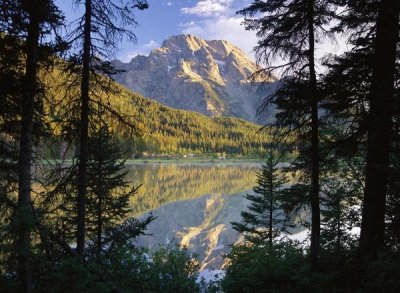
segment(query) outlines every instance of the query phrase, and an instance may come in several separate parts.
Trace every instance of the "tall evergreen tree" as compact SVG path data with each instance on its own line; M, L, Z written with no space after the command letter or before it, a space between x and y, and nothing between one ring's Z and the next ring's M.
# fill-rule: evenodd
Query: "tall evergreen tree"
M330 177L326 176L323 180L323 190L324 195L321 201L323 206L321 213L323 217L322 222L321 241L327 263L332 269L342 269L345 264L356 250L358 243L358 237L352 230L361 226L361 214L360 205L362 201L365 178L356 171L363 166L364 160L357 158L343 160L339 158L338 169L329 168Z
M134 246L133 239L143 233L146 227L154 218L150 216L141 220L132 217L131 198L136 192L138 188L133 186L126 178L128 171L125 165L125 157L116 143L117 139L112 134L103 118L104 110L100 111L96 110L97 117L92 119L88 150L88 173L86 207L86 224L87 236L85 257L89 262L93 260L99 264L103 264L103 260L109 260L115 249L124 249L119 246ZM64 250L70 250L69 246L75 239L77 230L76 223L78 216L76 208L78 179L77 166L73 165L59 168L53 180L57 183L55 188L48 193L44 202L43 210L52 210L46 217L46 223L55 230L50 241L54 242ZM132 247L125 248L132 249Z
M385 215L385 208L389 169L389 154L391 150L393 139L392 126L394 104L394 81L396 61L396 54L399 35L399 19L400 5L399 1L380 0L379 12L376 24L376 35L374 45L374 54L371 89L370 94L370 104L368 130L367 161L366 172L366 185L363 205L362 222L360 241L360 249L363 256L372 259L376 258L378 251L384 247Z
M23 63L21 59L23 55L23 44L18 37L21 33L21 27L9 25L12 23L15 24L16 18L20 16L20 10L17 2L5 1L0 2L0 86L1 90L0 95L0 172L1 206L0 210L2 214L2 228L11 221L11 216L9 212L16 204L11 195L16 190L18 162L18 150L17 146L18 136L18 119L20 111L20 103L21 85L23 77ZM4 215L9 214L9 217Z
M334 59L330 64L331 70L326 79L326 87L328 94L325 104L330 116L335 118L331 122L343 128L342 137L336 140L336 150L346 150L348 155L352 156L356 153L367 151L366 160L366 182L363 209L363 225L360 242L362 255L373 259L384 245L385 213L385 203L387 195L388 175L390 171L390 153L395 136L393 120L398 108L394 98L395 68L399 53L396 49L399 31L398 24L398 1L388 1L371 0L367 1L341 1L346 8L340 17L339 32L345 31L350 35L349 40L353 48L341 56Z
M294 114L288 116L284 113L278 118L278 123L284 126L308 127L306 139L309 143L306 157L310 178L309 199L312 213L310 258L311 270L316 270L318 265L318 258L320 242L320 185L319 181L320 163L319 138L319 126L318 107L319 98L315 60L315 44L322 41L327 32L327 26L333 17L335 7L327 1L317 0L300 0L296 1L276 0L263 1L256 0L248 7L238 12L247 17L244 22L247 30L256 30L259 38L258 44L255 48L258 61L267 65L267 72L268 76L275 69L283 68L285 73L291 76L281 87L282 91L278 90L278 94L268 98L265 105L271 103L280 104L277 108L288 105L294 109ZM284 64L276 66L271 65L275 57L279 57L284 60ZM289 99L292 97L301 97L301 99ZM255 19L259 12L261 16ZM285 98L284 93L290 94Z
M253 243L260 243L267 241L271 248L274 240L279 236L279 231L283 230L284 227L285 217L280 205L280 193L285 180L278 168L273 156L269 155L266 162L257 173L257 184L253 189L254 194L246 194L244 197L251 203L248 207L248 211L241 212L242 222L232 222L233 228L239 232L244 234L245 239Z
M17 202L15 198L15 193L17 192L18 174L18 150L17 146L18 140L18 118L20 111L18 105L20 105L19 97L21 93L21 86L23 75L23 65L20 59L23 54L23 45L18 42L19 40L17 36L21 33L21 29L10 25L10 23L15 23L15 18L20 15L19 8L15 2L11 3L3 0L0 5L0 86L1 90L0 95L0 216L1 220L0 229L0 249L1 253L0 258L0 279L6 278L7 271L13 270L16 271L16 267L10 264L10 259L14 259L17 255L12 251L15 250L15 233L12 233L12 228L11 224L14 220L17 209Z
M31 169L33 145L33 137L34 109L35 97L37 94L37 60L40 32L40 25L43 21L47 13L41 5L46 4L41 1L39 7L33 6L33 3L27 3L25 8L29 19L26 43L26 67L25 80L23 86L23 93L20 140L19 151L18 186L18 217L20 220L20 233L18 241L18 247L20 255L19 262L19 272L21 281L25 292L31 292L32 288L32 272L30 250L30 241L33 217L31 213Z
M148 7L146 0L131 0L125 1L103 0L86 0L76 2L79 4L84 4L84 16L78 21L79 25L72 33L72 39L78 41L81 46L81 50L71 58L75 65L80 66L80 97L79 138L78 188L77 207L78 214L77 223L77 251L80 255L84 254L85 247L86 221L87 175L89 132L90 103L94 101L93 93L95 92L93 82L97 80L96 86L105 92L109 90L103 81L99 81L99 74L109 75L115 72L108 62L104 62L116 48L119 40L125 36L133 40L136 38L130 28L138 24L134 18L133 10L137 8L141 10ZM106 108L115 114L112 109Z
M23 62L23 72L20 83L14 78L11 85L6 86L6 91L14 86L13 94L9 92L3 101L7 102L10 98L15 100L20 118L18 127L19 131L18 139L19 143L18 166L18 195L17 212L15 218L15 227L17 235L18 275L20 281L25 292L31 292L32 286L31 243L31 233L33 222L31 199L31 176L35 114L41 103L42 93L38 80L38 73L39 63L47 58L50 52L48 44L42 44L53 28L60 25L62 18L58 9L51 0L41 0L34 3L27 1L4 1L1 6L6 10L1 13L2 29L5 35L3 40L9 40L13 38L15 43L10 47L16 47L16 52L23 52L21 56L14 56L14 68ZM16 93L15 88L19 83L21 91Z
M126 228L122 230L127 234L125 238L132 239L141 234L144 228L152 219L151 217L144 221L130 221L124 222L128 217L131 211L130 204L130 197L135 194L137 188L129 186L129 183L125 179L127 172L123 155L115 143L107 127L103 125L99 129L94 131L93 137L89 138L88 182L87 187L88 192L87 205L87 224L88 238L92 240L93 244L91 247L97 263L101 263L103 254L114 245L115 232L119 224Z

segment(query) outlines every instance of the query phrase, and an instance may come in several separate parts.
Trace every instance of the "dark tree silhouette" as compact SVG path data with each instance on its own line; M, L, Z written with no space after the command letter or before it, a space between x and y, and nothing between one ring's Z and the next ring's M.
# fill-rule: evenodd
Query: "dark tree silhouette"
M105 124L101 123L97 130L93 130L93 136L89 140L88 180L87 217L87 223L88 237L92 239L93 245L91 247L97 263L101 263L102 257L112 246L115 236L113 231L120 229L119 224L124 227L125 238L132 239L142 233L144 228L152 219L151 217L144 221L126 221L131 211L130 204L130 197L136 193L138 187L132 187L125 179L127 172L124 157L120 150L115 144L111 135ZM131 227L132 232L136 228L136 233L129 233L127 227Z
M77 251L80 255L84 255L85 245L85 227L87 187L87 174L88 152L90 105L93 100L93 81L98 80L99 74L109 75L115 72L108 62L104 62L117 47L118 41L125 36L132 40L135 40L135 35L130 29L137 24L134 17L133 10L138 9L142 10L148 7L147 1L143 0L113 1L115 0L84 0L84 15L77 21L78 25L71 34L71 40L77 42L81 48L79 52L73 56L70 61L77 66L80 66L80 107L79 130L78 196L77 201L77 209L78 213L77 224ZM105 92L110 89L104 84L104 80L96 84ZM73 70L76 72L76 66ZM81 4L80 0L77 4Z
M273 241L279 236L279 232L284 229L285 217L280 205L280 194L282 186L285 182L284 178L277 168L275 160L273 156L269 155L265 164L261 166L261 171L257 171L257 184L253 189L254 194L248 194L244 196L251 203L248 207L248 211L241 212L242 222L232 222L233 228L239 232L244 234L245 239L253 243L261 243L268 241L269 246L273 247Z
M399 1L381 0L376 26L376 36L374 46L374 56L373 71L371 89L368 131L367 163L366 172L366 185L363 205L362 222L360 241L360 249L363 256L373 259L377 257L378 251L382 249L384 245L385 213L385 206L387 190L389 165L389 155L392 143L392 125L394 102L394 78L396 59L396 52L399 34L399 17L400 5Z
M12 99L16 100L20 116L19 127L18 186L18 197L17 212L15 219L17 234L18 276L25 292L31 292L32 288L31 239L31 232L33 225L33 218L31 202L31 175L35 112L39 105L42 92L38 82L38 71L39 63L47 58L51 50L44 49L49 45L42 44L45 36L49 34L52 28L59 26L62 19L57 8L51 0L42 0L33 2L23 1L5 1L2 6L6 10L1 13L2 29L5 35L4 39L14 38L15 44L11 47L16 47L16 52L23 52L22 56L15 56L16 65L24 59L23 69L24 68L20 83L20 93L14 91ZM7 89L18 84L14 78L15 84L6 86Z
M330 259L329 263L332 269L342 269L348 259L355 250L358 244L358 236L352 232L352 228L359 228L361 225L361 211L359 207L363 196L363 186L365 179L362 175L357 172L359 168L365 162L359 158L355 158L351 159L334 156L334 161L338 160L338 165L329 167L329 172L331 176L324 176L322 187L322 191L324 195L321 201L323 207L321 210L322 218L321 241L325 258Z
M327 34L327 26L334 14L334 6L326 1L313 0L295 1L278 0L266 1L255 0L249 7L237 12L247 17L244 22L246 29L256 31L259 38L258 44L255 48L258 63L266 63L268 69L259 71L268 75L277 69L283 69L283 73L291 76L288 81L282 83L282 87L290 85L292 91L298 91L293 96L301 96L301 101L290 100L285 103L295 103L302 108L297 110L297 121L291 122L284 118L287 127L294 122L302 126L307 125L309 129L308 140L310 144L307 157L308 167L310 174L310 186L309 197L312 211L310 259L311 270L316 270L318 265L318 258L320 242L320 213L319 192L320 188L319 177L320 168L319 139L319 128L318 105L319 97L315 61L315 44L323 39ZM276 103L278 95L267 98L264 107L271 103ZM273 66L272 63L276 57L283 58L284 64ZM280 95L282 104L284 96ZM299 123L299 118L305 122ZM255 18L260 13L260 18Z

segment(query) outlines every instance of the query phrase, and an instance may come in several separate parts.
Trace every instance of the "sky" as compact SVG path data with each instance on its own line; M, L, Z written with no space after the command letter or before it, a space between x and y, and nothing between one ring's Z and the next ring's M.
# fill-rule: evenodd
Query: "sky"
M165 39L171 36L181 34L192 34L203 38L207 40L220 39L226 40L236 45L251 55L253 47L255 46L257 41L255 32L246 31L241 24L243 20L240 16L236 15L236 11L245 7L252 1L248 0L148 0L149 6L147 10L135 12L136 19L140 25L133 30L137 37L137 44L124 40L120 45L116 57L125 62L129 61L138 54L147 55L152 49L160 47ZM82 10L73 5L73 0L56 0L60 8L66 15L67 21L71 21L80 16Z
M253 0L147 0L149 5L148 9L141 11L135 11L135 18L139 25L133 30L137 37L137 43L125 40L121 42L114 58L127 62L137 55L148 55L152 49L161 47L163 41L171 36L181 34L191 34L209 40L227 40L245 51L250 57L254 58L253 49L257 42L256 32L252 31L246 31L242 23L244 18L236 14L236 11L247 7ZM344 52L348 48L344 38L338 37L335 42L325 42L321 44L317 44L316 51L317 58L323 57L326 53L334 53L339 54ZM64 11L67 21L72 21L82 15L83 7L78 7L74 4L77 0L55 0L62 11Z

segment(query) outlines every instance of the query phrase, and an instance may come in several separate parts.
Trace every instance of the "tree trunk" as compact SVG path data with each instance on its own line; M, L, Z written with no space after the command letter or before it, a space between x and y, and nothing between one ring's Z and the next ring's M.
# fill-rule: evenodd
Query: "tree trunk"
M273 243L273 213L274 209L273 204L274 204L273 197L273 175L274 169L273 171L272 159L269 166L270 170L270 180L269 184L270 190L269 189L270 200L269 205L270 203L269 216L269 245L272 249Z
M102 219L103 212L103 208L102 195L98 194L99 198L97 209L97 234L96 255L97 263L100 264L101 262L102 241L103 227L103 217ZM101 180L101 177L98 178Z
M309 44L309 53L308 57L310 76L309 84L310 88L311 124L311 182L310 199L312 216L311 231L310 263L311 271L315 271L318 266L320 239L320 215L319 192L319 131L317 85L315 66L314 58L315 52L314 20L314 0L310 0L309 3L308 22Z
M341 230L342 226L341 226L342 224L340 218L341 217L339 213L337 227L337 236L336 247L336 251L337 255L340 255L341 249L341 242L342 234ZM339 204L340 206L340 203ZM339 212L340 214L340 211Z
M18 245L19 278L23 286L24 292L32 292L32 268L30 250L30 236L33 218L31 210L31 168L33 145L34 102L37 89L37 55L40 31L39 22L34 12L30 11L29 19L28 32L26 43L26 54L25 77L23 88L22 111L20 135L19 155L18 176L18 202L19 214Z
M81 86L81 106L80 129L80 133L79 146L80 150L79 154L78 177L78 187L77 210L77 252L79 255L83 255L85 251L85 231L86 203L87 172L88 152L88 140L89 118L89 93L90 73L91 41L91 15L92 5L91 0L86 0L85 5L85 18L84 29L83 52L82 77Z
M398 0L381 0L377 23L377 27L375 43L375 57L373 68L373 75L371 89L370 112L368 134L366 177L366 183L362 214L362 220L360 240L360 250L362 258L371 259L375 259L379 250L383 248L384 244L384 222L388 175L389 163L389 157L392 141L392 122L394 103L394 98L393 94L396 53L396 46L398 41L399 27L399 7L400 5Z

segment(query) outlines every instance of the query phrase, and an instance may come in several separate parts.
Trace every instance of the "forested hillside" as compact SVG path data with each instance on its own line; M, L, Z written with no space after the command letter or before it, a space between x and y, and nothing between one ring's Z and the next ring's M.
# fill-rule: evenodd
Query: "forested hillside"
M129 146L133 156L151 155L152 154L187 155L191 154L204 156L229 154L229 156L262 157L266 152L271 140L267 130L260 131L260 126L242 119L227 117L218 117L212 118L195 112L173 109L135 93L118 84L111 81L104 77L104 82L109 83L111 88L108 94L100 94L97 98L122 115L137 128L139 134L134 137L125 132L118 132L118 125L114 124L117 136L123 144ZM72 112L71 103L73 99L73 94L77 89L69 88L67 93L65 90L59 90L67 77L61 70L54 70L51 75L46 77L47 87L52 97L60 103L48 104L48 110L55 121L65 120L66 115L70 116ZM59 123L52 123L56 125L53 132L60 133L61 129ZM112 125L114 123L108 120L108 124Z
M67 0L1 0L0 5L0 292L299 292L400 292L400 0L225 0L167 1L127 0L75 0L73 12ZM241 111L241 96L219 95L223 87L212 88L209 82L227 86L236 94L252 72L255 81L281 77L273 91L265 90L263 103L256 112L274 115L271 124L260 126L234 118L210 118L193 112L174 110L133 93L111 79L119 73L112 63L122 41L137 41L135 30L139 28L136 14L148 9L150 4L158 7L158 14L147 16L147 25L169 34L193 28L200 33L207 29L210 34L224 22L226 36L248 41L253 36L255 64L238 49L221 41L204 42L193 36L179 36L167 41L146 60L151 72L138 81L148 90L158 77L176 73L180 93L175 101L185 101L190 88L202 94L200 105L185 108L216 116L227 114L249 119L257 110ZM127 168L127 158L134 156L196 157L195 155L225 157L261 157L266 161L253 177L239 162L235 171L224 170L225 161L208 174L183 167L154 169L154 164L133 164L131 173ZM191 244L207 249L203 256L212 257L226 249L222 280L206 284L198 279L200 267L199 260L186 249ZM181 247L174 247L164 231L153 230L165 245L155 249L138 246L138 237L146 235L149 224L160 229L170 220L174 235L181 233ZM228 221L240 235L241 241L222 239ZM222 194L240 192L252 186L244 198L248 207ZM290 233L299 228L308 230L307 237L296 242ZM171 21L168 11L173 10L174 28L155 24L155 20ZM325 51L335 39L346 44L341 50ZM160 226L152 212L155 208L166 214ZM147 49L159 46L149 29ZM141 56L126 68L140 72ZM234 216L223 208L237 202ZM165 52L168 63L155 60ZM173 201L180 201L182 212L174 208ZM247 32L232 29L242 23ZM154 64L164 64L160 73Z

